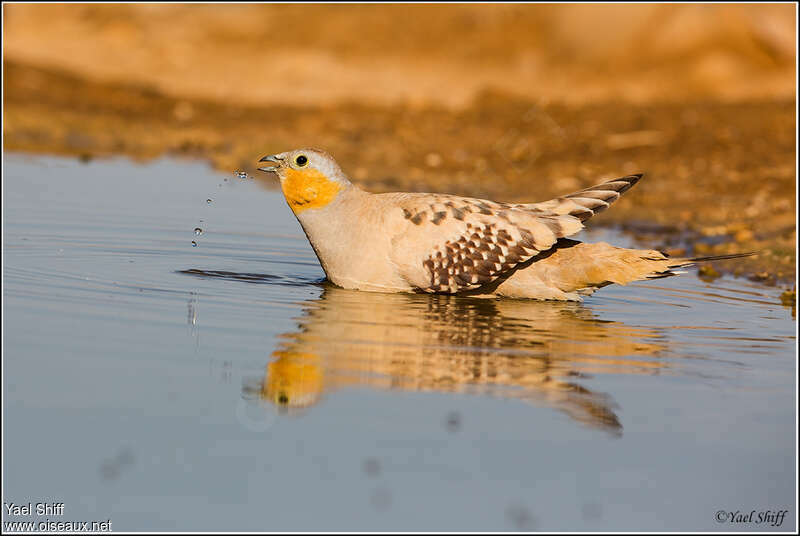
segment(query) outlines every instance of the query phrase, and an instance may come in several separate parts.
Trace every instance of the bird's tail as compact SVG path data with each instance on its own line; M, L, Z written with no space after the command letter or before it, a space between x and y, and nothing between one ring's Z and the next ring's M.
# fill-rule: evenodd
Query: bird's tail
M517 272L503 290L519 297L536 297L542 299L579 299L577 295L587 295L602 287L612 284L624 285L634 281L658 279L686 273L677 269L701 262L746 257L756 253L750 253L674 259L657 250L643 250L614 247L606 243L582 243L573 240L561 239L555 247L525 269Z

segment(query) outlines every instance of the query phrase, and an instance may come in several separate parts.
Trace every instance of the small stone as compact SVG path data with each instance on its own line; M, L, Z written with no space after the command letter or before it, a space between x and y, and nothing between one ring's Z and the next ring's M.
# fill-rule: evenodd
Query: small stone
M743 229L736 232L734 236L735 241L740 243L749 241L753 239L754 234L751 230L747 229Z
M176 119L180 121L187 121L191 119L194 115L194 110L191 104L185 101L181 101L175 106L173 110L173 114Z
M721 225L714 226L708 226L701 228L701 233L705 236L718 236L727 234L728 230L727 226Z
M703 255L707 254L711 252L711 247L707 244L700 242L694 244L694 250L697 255Z
M698 277L705 281L712 281L720 277L721 275L713 266L709 265L702 265L698 270Z
M436 168L440 166L443 162L443 158L439 154L435 153L429 153L425 158L425 163L430 167Z
M781 303L786 306L795 307L796 305L796 288L789 290L785 290L780 296Z
M766 284L767 285L773 285L776 283L776 279L775 275L768 272L764 271L760 272L754 274L749 277L750 280Z

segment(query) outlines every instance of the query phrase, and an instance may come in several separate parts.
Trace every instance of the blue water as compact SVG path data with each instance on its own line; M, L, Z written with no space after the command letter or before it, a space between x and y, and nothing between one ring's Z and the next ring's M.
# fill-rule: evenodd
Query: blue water
M796 329L790 310L780 305L778 290L727 277L708 284L691 274L623 287L606 287L581 304L362 293L328 286L314 254L280 194L255 182L213 172L202 164L163 159L142 166L120 158L83 163L67 158L6 155L3 164L3 502L64 502L63 515L16 517L3 510L3 521L111 521L113 530L259 531L274 530L698 530L792 530L795 526ZM717 511L789 511L782 524L717 522ZM631 245L628 237L602 229L579 238Z

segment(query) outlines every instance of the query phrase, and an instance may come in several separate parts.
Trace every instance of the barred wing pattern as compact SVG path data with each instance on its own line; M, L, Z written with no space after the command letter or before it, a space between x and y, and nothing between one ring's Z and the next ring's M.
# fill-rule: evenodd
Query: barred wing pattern
M596 214L605 210L625 192L638 182L643 177L642 173L619 178L544 202L522 205L528 209L539 210L556 214L567 214L577 217L583 222Z

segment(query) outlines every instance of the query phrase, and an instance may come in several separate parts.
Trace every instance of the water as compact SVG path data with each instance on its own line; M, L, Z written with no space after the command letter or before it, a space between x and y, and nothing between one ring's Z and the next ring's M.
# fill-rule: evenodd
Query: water
M201 164L162 160L142 166L118 159L85 164L69 159L7 155L4 164L4 375L4 502L64 502L63 521L112 520L112 530L702 530L778 530L766 524L717 523L717 511L790 510L779 531L795 526L795 325L775 290L728 277L706 284L692 274L624 287L607 287L580 304L361 293L323 285L323 272L282 197L252 181L227 181ZM585 238L629 244L627 237L602 230ZM195 249L187 237L201 219L204 231Z

